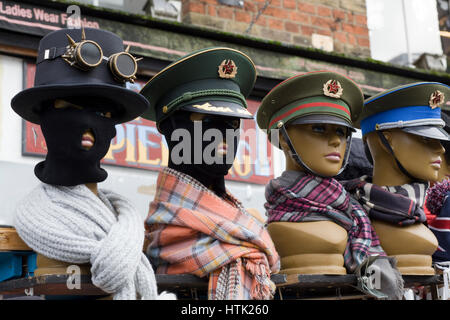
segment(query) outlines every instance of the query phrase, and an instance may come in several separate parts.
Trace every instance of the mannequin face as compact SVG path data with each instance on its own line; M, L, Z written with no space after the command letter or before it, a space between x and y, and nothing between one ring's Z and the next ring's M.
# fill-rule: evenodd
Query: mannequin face
M235 130L239 128L241 124L241 120L239 118L229 117L213 116L205 114L194 112L190 114L190 120L193 121L202 121L206 122L209 120L220 122L225 122L225 121L229 124L229 128ZM224 135L223 138L223 142L218 145L216 151L219 156L226 156L228 148L227 139L226 135Z
M445 156L442 156L442 160L441 167L438 172L438 177L437 181L442 181L445 179L450 179L450 164L447 160Z
M312 170L323 176L333 176L337 175L342 166L346 149L347 141L347 136L349 132L348 127L331 124L294 124L287 127L287 132L298 154L306 165ZM288 152L289 148L281 135L281 145L286 155L287 163L295 162L290 156ZM305 169L300 167L296 162L294 167L288 165L288 169L300 171L305 171Z
M384 133L386 138L390 144L397 158L406 170L415 178L426 181L437 181L439 172L442 166L442 156L445 151L439 140L424 137L408 133L398 129L393 130L389 130Z
M95 142L95 137L91 129L88 129L83 133L81 141L81 145L85 150L89 150L94 146ZM72 108L74 109L83 110L84 108L75 104L73 104L64 100L57 99L54 103L54 108L57 109L63 109ZM102 112L104 113L100 113L103 117L111 118L111 112Z

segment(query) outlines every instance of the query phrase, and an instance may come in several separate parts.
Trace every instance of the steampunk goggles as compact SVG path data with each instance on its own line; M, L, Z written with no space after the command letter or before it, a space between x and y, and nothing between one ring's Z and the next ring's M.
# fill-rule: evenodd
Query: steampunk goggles
M58 57L60 57L71 66L75 67L84 71L88 71L97 67L105 60L115 80L123 83L128 81L133 83L136 79L137 67L137 62L143 58L136 58L129 53L129 45L123 52L115 53L109 57L105 57L101 47L97 42L90 40L86 40L84 29L82 31L82 39L80 42L76 42L67 34L69 45L62 48L51 48L43 51L43 56L38 57L38 63L47 60L52 60Z

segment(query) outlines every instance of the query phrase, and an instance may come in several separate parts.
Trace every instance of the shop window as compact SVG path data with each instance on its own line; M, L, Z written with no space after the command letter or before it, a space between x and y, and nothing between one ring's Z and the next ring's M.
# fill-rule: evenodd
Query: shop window
M395 64L413 67L414 66L423 67L423 61L437 64L433 67L429 69L442 69L444 66L439 66L443 53L440 36L437 4L436 0L366 0L367 16L371 48L371 56L375 59Z
M90 4L95 6L114 9L136 14L146 14L145 9L144 9L149 1L150 0L93 0L78 0L78 2L83 3Z

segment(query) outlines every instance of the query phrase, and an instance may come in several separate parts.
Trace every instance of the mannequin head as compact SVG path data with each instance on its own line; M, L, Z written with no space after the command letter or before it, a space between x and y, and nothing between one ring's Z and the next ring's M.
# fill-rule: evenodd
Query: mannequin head
M287 126L286 130L292 142L297 153L309 168L322 176L333 176L337 175L341 168L343 163L347 144L347 137L350 132L349 128L344 126L334 124L319 123L315 124L296 124ZM286 169L305 172L305 168L301 166L291 157L289 148L283 136L280 134L280 144L285 154L286 160Z
M443 141L441 142L446 151L442 157L442 161L438 176L438 181L441 181L445 179L450 179L450 141ZM448 114L449 110L442 110L441 116L445 123L444 131L445 130L448 134L450 131L450 118Z
M384 130L382 133L391 147L397 159L410 175L416 179L423 181L435 181L438 179L439 171L442 166L442 156L445 151L439 140L425 137L405 132L400 129ZM365 136L365 141L368 145L371 154L373 159L374 168L373 175L373 182L378 185L389 186L400 185L413 182L413 180L402 172L398 166L393 155L380 140L379 136L376 132L372 132Z
M62 29L49 33L40 40L37 60L34 87L19 92L11 101L12 108L24 119L41 126L48 150L45 161L38 163L35 168L35 175L44 183L61 186L71 186L101 182L107 178L107 172L100 167L100 161L108 151L111 140L116 134L115 125L135 119L149 107L148 101L141 95L126 88L126 81L134 81L138 62L125 50L122 38L106 30L86 28L81 30L77 29ZM129 57L124 60L117 59L116 63L102 63L102 57ZM86 43L91 43L90 48L97 47L98 50L84 50ZM131 61L135 70L126 70ZM88 63L95 55L97 64Z
M357 118L361 111L364 98L361 89L350 79L338 73L327 71L318 71L297 75L284 81L271 90L262 102L257 115L258 126L267 132L270 142L284 151L286 159L286 169L304 172L325 178L336 176L344 169L348 159L352 131L355 131L352 124Z
M240 119L253 119L252 115L247 109L246 98L253 88L256 78L256 71L255 66L251 59L243 53L231 48L218 47L199 50L181 58L168 66L152 78L140 92L150 101L151 107L143 117L156 122L159 131L165 136L169 149L169 167L192 177L220 196L225 193L225 186L224 179L232 165L237 151L239 137ZM186 143L182 131L187 132ZM229 135L230 130L234 132Z
M445 150L440 141L449 140L449 135L443 128L446 123L442 120L440 106L444 105L446 100L450 93L449 87L441 83L429 82L420 82L396 87L373 96L365 101L363 111L359 120L364 140L368 147L373 161L373 183L378 185L387 186L401 185L418 181L437 181L442 164L442 156Z
M193 175L197 179L202 177L200 176L222 177L226 176L234 161L237 151L239 140L240 119L235 117L226 117L201 113L184 111L177 111L168 119L162 122L159 127L165 138L168 144L170 157L169 160L169 167L188 174ZM182 136L180 139L177 129Z

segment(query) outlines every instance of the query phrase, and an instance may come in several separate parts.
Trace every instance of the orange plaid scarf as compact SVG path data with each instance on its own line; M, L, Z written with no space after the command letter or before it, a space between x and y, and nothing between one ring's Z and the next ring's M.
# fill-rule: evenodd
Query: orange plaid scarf
M270 278L270 273L279 271L279 256L260 216L254 215L244 209L239 201L234 198L227 192L226 198L221 198L191 177L166 167L159 174L155 199L151 202L148 216L146 220L146 235L150 242L147 253L153 265L158 267L156 272L160 274L182 274L187 273L202 277L209 276L208 299L272 299L275 287Z

